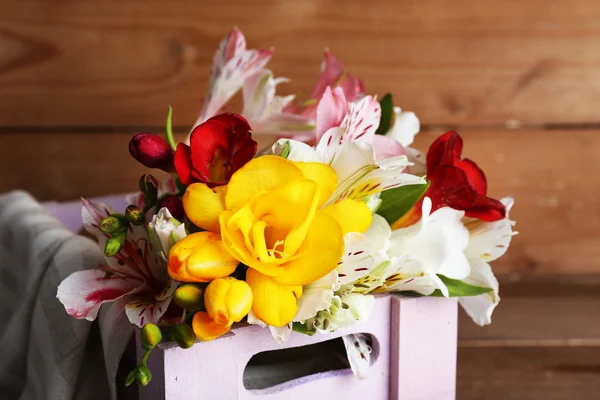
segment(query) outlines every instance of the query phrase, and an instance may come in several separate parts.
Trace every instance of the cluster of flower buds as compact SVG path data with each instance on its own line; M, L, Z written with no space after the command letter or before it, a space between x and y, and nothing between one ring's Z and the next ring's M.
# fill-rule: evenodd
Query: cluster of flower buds
M104 252L107 257L112 257L119 253L123 247L127 236L128 227L130 223L134 225L139 226L144 223L144 211L137 206L133 205L129 205L126 210L125 215L119 214L112 214L106 217L100 222L99 227L100 231L110 236L109 237L105 245Z

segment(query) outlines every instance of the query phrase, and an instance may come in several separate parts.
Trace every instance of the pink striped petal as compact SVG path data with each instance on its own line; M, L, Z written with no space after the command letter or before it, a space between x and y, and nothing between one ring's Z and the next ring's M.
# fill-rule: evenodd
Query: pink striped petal
M242 87L246 79L259 72L269 61L273 53L273 49L265 50L247 50L245 39L241 31L234 29L220 44L213 60L213 64L209 86L201 113L194 126L198 125L214 115L218 114L221 109Z
M327 87L318 105L316 123L316 139L318 143L326 132L331 128L340 126L348 113L348 103L342 89L338 88L332 91L330 87Z
M350 105L350 109L345 124L345 136L347 140L360 140L368 143L372 143L373 138L380 122L381 116L381 110L380 103L372 96L366 96L361 100Z
M129 281L114 277L107 279L105 272L97 269L77 271L62 281L57 290L57 297L64 306L68 314L79 319L85 319L92 322L96 317L100 307L104 303L113 301L138 290L138 286L142 283L139 281Z
M374 135L372 142L375 152L377 160L382 160L398 156L405 155L405 149L399 142L392 138L387 136L379 135Z

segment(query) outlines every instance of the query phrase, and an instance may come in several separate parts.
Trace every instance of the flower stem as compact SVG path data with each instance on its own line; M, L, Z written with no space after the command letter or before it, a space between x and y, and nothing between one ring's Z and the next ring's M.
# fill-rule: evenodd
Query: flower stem
M169 106L169 109L167 117L166 126L166 139L169 144L173 150L176 150L176 144L173 137L172 124L172 111L173 111L171 106Z

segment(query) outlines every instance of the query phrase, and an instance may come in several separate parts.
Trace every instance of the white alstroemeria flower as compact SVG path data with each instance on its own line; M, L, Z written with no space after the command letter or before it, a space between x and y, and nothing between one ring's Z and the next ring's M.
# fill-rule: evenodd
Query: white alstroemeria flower
M226 38L222 40L214 57L209 85L202 109L194 127L219 113L221 109L242 87L246 79L262 70L273 54L273 49L263 50L247 49L245 37L239 29L233 29Z
M432 205L430 198L425 198L422 207L422 219L417 223L409 227L393 231L391 235L391 245L387 253L390 258L390 264L384 273L385 285L377 291L414 291L424 295L430 295L438 288L444 296L449 297L449 291L437 274L440 274L452 279L462 280L469 276L471 268L464 252L468 244L469 238L468 232L461 222L464 212L451 209L447 207L441 208L430 214Z
M395 120L393 126L385 135L391 137L401 144L405 148L412 144L416 135L420 130L420 122L414 112L403 112L400 107L394 107Z
M288 82L288 78L274 78L273 73L267 69L263 69L246 79L243 88L243 96L244 106L242 114L249 122L252 127L253 134L274 134L297 135L309 133L314 129L314 120L300 115L284 112L283 111L294 99L295 95L281 96L276 96L276 86L281 83Z
M472 285L492 288L490 292L476 296L459 298L460 304L474 322L481 326L490 324L493 311L500 301L498 283L488 263L502 256L507 250L512 238L516 233L512 229L516 222L510 220L508 214L513 204L513 198L505 198L500 201L506 206L506 218L493 222L486 222L471 218L465 218L463 221L470 234L469 243L465 251L471 266L471 274L463 281Z
M168 255L172 246L180 240L187 236L184 224L183 224L172 216L167 208L164 207L159 210L157 214L153 216L152 220L148 225L148 235L154 250L158 252L164 260L168 260Z
M410 164L405 156L400 156L376 162L375 154L371 145L365 142L357 141L343 141L333 154L329 149L322 147L313 148L305 143L293 140L281 139L273 147L273 154L281 155L285 148L289 148L288 159L293 161L308 162L320 162L330 165L338 177L338 185L334 193L326 203L326 205L332 204L339 200L347 198L358 200L364 200L382 191L406 185L425 184L426 179L403 172ZM341 134L337 129L331 134ZM332 140L340 140L339 135Z
M183 322L184 312L176 316L165 316L173 294L179 284L168 275L166 261L151 249L148 231L141 226L129 225L126 238L122 250L113 257L105 257L105 264L97 266L97 268L75 272L63 280L57 289L57 297L64 306L69 315L91 321L95 320L102 304L118 301L130 322L141 328L146 323L158 323L166 318L173 323ZM103 219L115 213L108 205L83 199L82 218L85 229L98 238L100 248L104 249L108 236L99 230L98 226Z

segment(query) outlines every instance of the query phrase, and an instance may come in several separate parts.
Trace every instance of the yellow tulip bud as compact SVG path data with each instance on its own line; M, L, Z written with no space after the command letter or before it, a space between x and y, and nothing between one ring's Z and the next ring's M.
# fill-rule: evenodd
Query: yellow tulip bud
M185 282L209 282L215 279L226 277L235 271L239 261L230 255L223 243L219 234L205 231L192 234L187 236L175 244L170 251L168 269L170 276L174 279Z
M216 323L231 326L234 322L238 322L248 314L252 305L252 291L249 285L245 281L241 281L231 277L216 279L211 282L206 289L204 297L206 310L211 317Z

